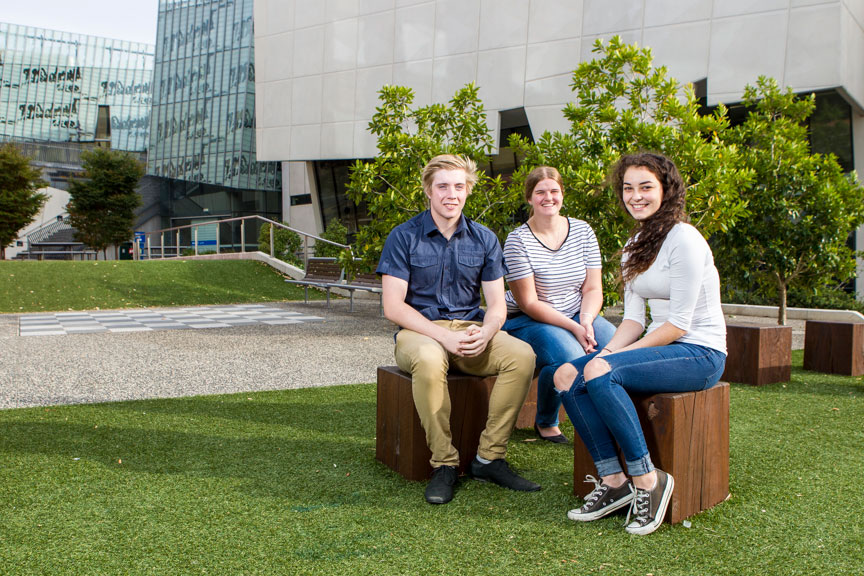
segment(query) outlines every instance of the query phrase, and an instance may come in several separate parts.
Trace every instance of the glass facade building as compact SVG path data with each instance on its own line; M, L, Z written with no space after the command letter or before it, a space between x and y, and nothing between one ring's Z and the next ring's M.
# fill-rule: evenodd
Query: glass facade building
M144 44L4 23L0 23L0 140L28 142L110 143L110 148L133 152L147 151L152 95L152 78L154 63L154 46Z
M258 214L277 219L281 216L281 164L273 162L257 162L255 149L253 11L253 0L161 0L159 10L154 82L154 98L150 128L150 144L148 156L148 173L164 180L164 198L174 225L181 219Z

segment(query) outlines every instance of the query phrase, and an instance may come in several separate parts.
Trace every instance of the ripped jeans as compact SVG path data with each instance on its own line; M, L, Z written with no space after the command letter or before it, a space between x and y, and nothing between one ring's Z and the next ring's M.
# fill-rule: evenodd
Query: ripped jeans
M654 469L636 411L628 392L644 394L697 391L711 387L719 381L725 366L726 355L718 350L694 344L674 343L665 346L644 348L609 354L602 358L611 368L607 373L586 382L583 375L585 365L595 357L595 353L570 362L579 372L568 391L556 390L571 421L589 451L600 477L612 475L623 471L617 455L616 441L624 456L629 476L645 475Z

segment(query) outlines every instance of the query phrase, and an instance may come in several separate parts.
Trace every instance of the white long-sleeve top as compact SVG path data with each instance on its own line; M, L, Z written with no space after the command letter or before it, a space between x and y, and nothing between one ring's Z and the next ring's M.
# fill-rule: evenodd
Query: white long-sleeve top
M721 305L719 277L710 247L700 233L690 224L678 223L669 232L651 266L625 285L624 318L646 325L646 303L650 310L652 322L648 328L648 334L667 321L687 333L676 342L698 344L726 353L726 325Z

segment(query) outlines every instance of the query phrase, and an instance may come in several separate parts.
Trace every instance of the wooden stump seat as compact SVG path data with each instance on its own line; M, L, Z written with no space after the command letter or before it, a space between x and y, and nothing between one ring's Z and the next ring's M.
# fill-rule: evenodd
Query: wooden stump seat
M850 323L819 321L812 321L808 320L805 325L805 341L803 369L821 372L854 376L864 374L864 323Z
M651 458L655 466L672 475L675 481L674 491L666 516L667 523L678 523L690 516L710 508L726 499L729 494L729 409L730 389L728 383L722 382L707 390L683 393L665 393L646 396L633 396ZM597 476L596 468L583 442L578 436L574 440L574 494L583 498L594 488L594 484L585 482L585 475Z
M431 456L413 399L410 374L403 372L396 366L377 367L376 458L408 480L428 480L432 470L429 460ZM448 384L451 403L450 423L453 444L460 454L459 472L463 474L476 454L480 436L486 425L489 397L496 378L472 376L456 372L448 374ZM535 374L528 396L517 419L516 428L525 428L533 426L536 411L537 379Z
M727 348L728 354L722 380L732 382L760 385L788 381L791 377L791 362L792 328L788 326L764 325L727 324Z

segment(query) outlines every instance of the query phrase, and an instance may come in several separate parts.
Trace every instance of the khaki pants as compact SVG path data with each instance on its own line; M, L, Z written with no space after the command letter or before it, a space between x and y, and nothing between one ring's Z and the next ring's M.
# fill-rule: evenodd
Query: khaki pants
M535 355L530 345L503 332L498 332L481 355L470 358L459 357L447 352L437 341L413 331L403 329L398 332L396 339L395 359L401 370L412 374L412 389L414 402L426 435L427 443L432 453L430 462L433 467L444 465L459 466L459 455L452 443L450 424L451 406L447 383L447 373L450 365L467 374L481 376L497 376L489 401L489 409L486 427L480 437L478 455L489 460L505 458L506 446L528 392L534 369ZM440 320L434 323L458 332L476 322Z

